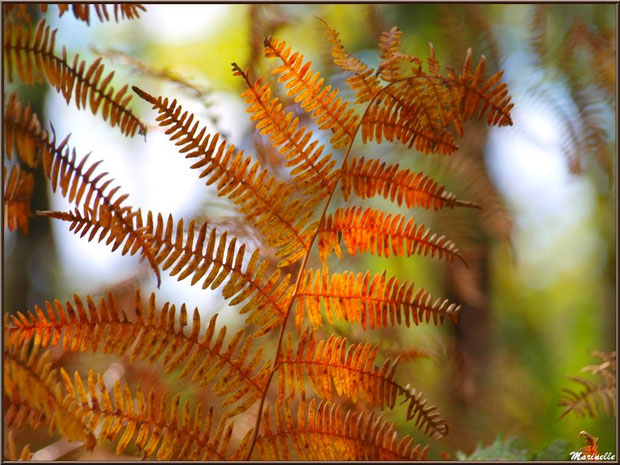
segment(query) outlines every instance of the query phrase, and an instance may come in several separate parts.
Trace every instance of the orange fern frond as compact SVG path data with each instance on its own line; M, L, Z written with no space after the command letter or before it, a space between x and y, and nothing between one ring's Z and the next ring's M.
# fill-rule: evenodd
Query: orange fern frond
M7 427L15 426L19 430L27 425L33 430L37 430L47 423L48 418L44 411L39 409L33 408L29 405L27 401L21 398L17 392L12 392L10 397L5 394L3 398L4 400L4 420ZM49 434L53 434L52 430Z
M14 347L4 351L4 394L11 399L20 399L26 403L30 409L43 411L57 429L66 439L85 442L89 450L95 446L95 439L92 433L83 422L81 416L77 413L71 400L62 397L57 379L58 372L49 361L50 352L45 352L39 357L39 346L33 346L31 350L27 345L23 345L19 352Z
M412 56L400 52L400 41L402 33L397 26L393 26L390 31L381 33L378 44L381 51L381 63L377 70L377 75L380 75L383 80L390 82L396 81L401 78L400 68L403 62L414 63L420 63L420 60Z
M265 334L282 322L292 295L292 286L288 285L290 274L281 279L281 271L276 269L263 284L263 279L269 267L269 261L259 262L259 248L253 252L244 270L245 244L237 248L237 240L234 236L229 242L226 231L217 240L217 232L215 228L207 235L208 223L204 222L194 240L195 228L193 219L189 224L185 233L182 219L175 226L171 215L166 222L160 214L155 221L149 211L145 231L157 264L166 270L175 265L169 273L172 277L178 274L178 281L191 277L192 286L205 277L201 287L215 289L228 279L221 292L226 299L232 299L229 305L236 305L247 301L240 311L242 314L251 312L246 322L256 325L259 329L255 337Z
M454 208L455 206L480 207L470 202L462 201L457 199L456 195L446 191L444 186L440 186L437 181L420 172L417 173L404 168L400 169L398 164L388 165L380 160L352 157L342 166L340 177L342 191L344 199L348 200L352 191L356 193L358 197L365 199L378 195L396 202L400 207L403 203L408 209L419 206L428 209Z
M329 26L327 22L321 18L317 18L326 26L328 39L332 45L332 56L334 63L342 69L355 74L346 81L351 90L356 91L356 99L355 103L365 103L371 101L377 94L381 87L378 79L374 74L374 70L359 59L350 55L343 46L339 38L339 33Z
M134 398L128 385L117 381L113 387L111 399L100 372L95 375L94 369L89 371L86 388L78 372L74 372L74 382L62 367L61 372L67 394L77 405L77 412L84 418L93 432L99 425L98 441L101 445L106 439L113 441L120 436L116 449L116 454L120 454L133 442L145 458L156 454L157 460L231 460L237 459L245 452L247 439L233 455L228 452L235 423L227 423L227 417L223 416L213 430L213 408L208 409L203 425L203 411L202 404L197 405L193 416L188 399L180 409L180 394L175 395L169 407L163 394L156 402L153 389L146 396L138 384ZM159 403L159 409L154 406Z
M412 437L406 436L399 440L394 425L377 417L372 413L348 410L344 412L342 406L321 401L317 404L313 398L309 404L303 398L298 406L297 421L293 422L293 415L289 402L276 402L275 407L275 429L272 425L269 406L264 410L265 430L258 438L257 445L261 459L270 461L292 460L288 449L289 440L293 446L298 460L319 461L365 461L426 460L428 446L416 445Z
M279 399L294 398L297 389L301 398L305 397L305 381L308 380L316 393L330 402L334 395L344 395L356 402L358 398L372 407L387 408L393 409L399 396L406 397L401 403L408 403L407 412L407 419L413 421L420 430L436 439L444 437L448 431L447 425L433 406L426 407L426 400L414 389L404 388L394 381L398 359L393 362L386 360L381 367L373 365L379 347L368 344L352 344L347 347L345 338L333 335L326 341L322 340L317 343L314 332L307 330L302 333L296 351L293 346L291 333L276 366L279 374Z
M17 165L12 168L10 175L7 178L7 166L4 167L4 179L5 181L3 203L4 201L4 221L9 230L15 230L18 226L26 236L28 233L29 220L32 215L30 207L30 202L34 189L34 178L33 174L22 170Z
M284 41L278 38L265 38L265 44L264 55L268 58L279 58L282 63L271 72L278 76L278 82L286 83L287 95L295 97L295 101L316 120L319 129L326 130L332 130L333 135L329 141L334 148L341 148L347 146L354 137L358 119L353 109L349 108L349 103L338 96L338 90L329 85L323 87L324 79L320 77L320 72L313 73L310 68L311 62L304 63L304 57L297 52L293 53Z
M158 311L154 293L151 295L145 310L139 288L135 294L134 312L136 317L131 321L123 310L119 309L113 295L109 292L107 300L101 298L98 307L88 294L84 301L75 294L73 304L68 300L64 306L60 301L46 302L46 312L37 306L25 315L21 312L11 316L12 326L7 328L7 341L10 346L17 347L25 345L32 339L37 346L54 347L61 342L64 351L88 350L121 356L130 351L129 360L132 364L140 360L150 364L158 362L164 367L167 374L182 367L180 378L189 376L201 386L214 382L213 391L218 397L224 397L223 406L237 405L228 412L231 417L248 409L262 393L270 367L270 362L265 362L259 370L263 349L259 348L248 362L253 337L248 337L241 343L245 334L244 330L237 331L224 349L225 326L218 331L215 340L217 313L212 317L204 335L200 338L201 320L198 309L194 310L190 335L186 335L184 330L188 323L187 306L182 305L177 314L175 306L166 302Z
M456 324L461 306L444 299L438 298L433 301L433 297L425 290L421 288L414 292L414 284L391 277L387 281L385 271L372 277L370 272L356 274L347 272L340 274L330 274L324 271L309 269L301 281L297 295L296 322L300 331L305 307L313 327L318 328L323 324L320 308L321 302L325 303L326 317L330 324L337 320L345 320L351 323L360 323L364 330L386 327L390 325L401 325L403 321L408 328L412 322L415 326L422 322L440 324L447 318Z
M75 18L90 24L90 7L93 6L96 14L100 22L110 21L110 16L107 10L108 5L101 3L89 4L91 3L75 3L69 4L59 3L58 5L60 18L71 6L71 10ZM147 10L142 4L128 3L113 4L114 19L117 23L121 19L136 19L140 17L140 13ZM48 5L41 5L41 10L45 12Z
M308 131L305 127L298 128L299 119L290 112L286 113L277 97L271 98L271 89L269 83L262 84L264 79L260 77L254 84L250 82L247 71L243 72L237 65L233 64L234 75L242 76L249 88L241 95L249 107L246 111L252 114L250 119L256 122L256 126L261 135L269 135L274 148L279 148L280 153L284 155L287 161L285 166L293 168L292 174L294 181L303 187L305 195L312 196L316 203L329 195L333 181L335 161L330 154L322 156L324 145L319 144L317 140L312 141L312 131Z
M350 207L345 209L338 209L332 214L327 216L319 231L319 252L324 265L328 255L334 250L338 257L342 256L339 243L342 238L350 255L354 255L357 251L361 253L368 252L382 256L389 257L391 253L397 256L410 256L416 254L452 261L456 257L465 262L458 249L453 242L432 232L422 224L418 226L412 217L407 221L403 215L386 213L372 208Z
M20 162L31 168L35 168L38 165L40 153L45 149L45 131L43 131L36 113L32 112L30 105L23 108L15 93L12 93L5 109L4 122L4 150L8 160L12 160L13 152L15 152Z
M51 31L43 19L39 24L33 36L32 29L8 23L5 29L4 49L9 81L12 80L14 68L25 84L32 84L45 78L69 103L73 97L78 109L90 107L91 112L96 115L101 107L103 119L113 127L118 125L123 135L132 136L137 132L146 135L146 126L127 108L132 96L126 95L127 85L116 92L109 85L115 73L109 73L104 78L104 67L101 63L101 58L96 59L87 69L87 63L75 55L72 66L68 60L65 47L62 51L62 57L57 56L54 51L56 30Z
M204 126L198 133L199 122L192 124L195 115L182 112L182 107L174 99L171 103L167 98L156 98L135 87L134 91L141 97L153 105L159 114L158 119L160 126L167 127L166 133L172 141L179 139L176 143L180 153L188 153L185 158L199 158L190 168L201 170L200 177L208 177L207 186L217 182L218 195L230 198L265 237L267 244L277 249L277 255L283 259L278 266L285 266L300 260L309 250L309 242L317 227L317 222L307 225L314 212L312 199L303 202L297 199L292 199L293 186L278 181L257 163L224 141L220 142L219 135L206 135Z

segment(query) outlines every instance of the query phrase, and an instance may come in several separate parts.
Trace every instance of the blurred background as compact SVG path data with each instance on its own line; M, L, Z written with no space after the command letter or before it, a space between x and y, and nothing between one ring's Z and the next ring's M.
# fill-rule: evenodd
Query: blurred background
M350 98L344 79L349 77L332 64L323 24L313 16L320 16L338 31L347 50L374 68L379 63L378 36L396 24L403 32L403 51L425 59L431 41L440 63L460 69L470 46L475 60L486 55L488 76L501 68L514 102L513 127L489 128L482 122L469 122L458 151L449 157L427 156L393 145L355 144L354 155L379 158L431 174L460 198L478 203L483 210L412 211L414 217L455 241L469 262L469 269L458 263L448 265L420 257L387 260L366 255L330 262L331 270L384 270L464 305L458 325L388 329L362 333L360 328L336 327L351 340L369 340L381 344L387 356L403 356L399 377L422 391L447 419L451 435L431 445L430 459L438 459L440 452L470 454L478 444L491 444L500 432L505 438L516 437L519 448L538 451L559 437L570 442L569 451L582 448L581 429L599 438L599 452L615 451L615 418L602 413L591 420L570 414L560 420L562 389L579 387L565 377L579 375L582 367L596 363L589 351L611 352L616 346L616 223L615 140L616 42L615 5L219 5L150 5L139 20L85 24L51 6L45 19L58 31L57 41L89 62L101 55L107 70L116 70L113 85L134 84L152 94L176 98L203 123L277 171L285 169L266 139L256 134L240 97L245 83L232 75L230 62L251 67L253 79L268 73L272 66L261 56L263 37L276 34L313 61L313 67ZM199 218L226 224L239 223L233 208L202 183L156 125L150 107L135 96L131 107L149 127L148 137L128 139L96 117L66 104L60 95L43 85L28 87L6 83L5 96L16 90L23 103L31 103L42 119L52 121L60 139L71 132L71 143L81 157L92 151L91 161L100 159L133 206L184 219ZM66 301L74 292L96 294L110 288L120 293L139 284L149 293L156 284L145 264L74 236L63 222L34 217L27 237L20 231L4 231L4 312L14 313L55 298ZM197 306L205 316L219 311L222 324L240 325L243 321L217 292L206 292L164 276L157 300ZM102 357L66 355L70 364L116 370L118 376L149 376ZM33 210L69 210L71 206L39 182L32 203ZM395 411L384 415L422 443L430 442ZM33 450L50 443L48 437L27 437ZM394 209L390 203L373 200L375 205ZM83 454L80 458L107 458ZM179 386L170 380L171 392Z

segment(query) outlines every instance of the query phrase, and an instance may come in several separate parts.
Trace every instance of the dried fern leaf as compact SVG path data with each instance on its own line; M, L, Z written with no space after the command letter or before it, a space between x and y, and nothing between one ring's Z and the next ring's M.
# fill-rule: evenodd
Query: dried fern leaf
M45 148L45 131L43 131L36 113L32 112L30 105L23 108L17 97L16 93L12 93L5 109L4 120L4 151L8 159L11 160L15 151L21 163L31 168L38 166L40 155Z
M314 328L322 327L321 302L325 305L326 316L329 323L345 320L351 323L361 324L364 330L404 324L409 327L411 323L417 325L422 322L438 324L443 324L445 317L456 324L461 306L441 298L434 299L425 289L421 288L415 291L414 284L406 281L401 282L393 276L387 279L385 271L372 277L369 272L356 274L347 272L340 274L330 274L325 271L309 269L301 280L297 294L296 321L300 331L305 309Z
M113 72L104 76L104 68L99 57L89 66L76 55L70 65L64 46L61 58L54 53L56 29L50 32L50 27L42 20L33 36L32 29L8 23L5 29L4 51L9 82L13 80L13 70L17 68L17 74L26 85L41 82L44 77L65 99L69 104L73 96L78 109L90 107L91 112L96 115L100 108L103 119L113 127L118 126L124 135L133 136L136 132L146 135L146 126L127 108L132 96L126 95L127 85L117 92L109 85L113 77Z
M446 191L444 186L440 186L437 181L420 172L417 173L404 168L400 168L398 164L388 165L380 160L352 157L346 161L341 169L340 175L341 187L344 199L348 200L352 191L359 197L363 199L370 198L378 195L396 202L400 207L403 203L407 208L420 207L437 210L444 208L452 208L456 206L479 207L475 204L457 199L456 195Z
M216 228L207 234L208 223L204 222L197 232L192 219L185 232L182 219L175 224L171 215L165 222L160 214L155 221L149 211L145 232L157 264L165 270L172 268L169 273L172 276L178 275L178 281L191 277L191 284L194 285L204 278L202 285L202 289L219 287L227 280L222 289L223 296L230 301L230 306L246 302L239 312L243 314L250 313L246 322L256 325L259 329L255 336L263 335L282 323L292 296L293 286L288 284L291 278L289 274L283 275L278 269L266 279L266 273L269 267L269 261L259 261L260 249L255 249L243 271L243 266L246 253L245 243L237 247L237 238L228 239L225 231L218 239Z
M427 401L422 398L422 394L408 387L403 387L394 381L398 359L393 362L386 360L381 367L373 365L379 348L370 344L352 344L347 347L345 338L332 335L327 341L321 340L317 342L314 332L305 329L295 350L290 332L277 365L279 376L279 400L294 398L297 390L301 397L305 397L305 380L309 381L316 393L327 401L332 401L334 395L345 395L355 402L359 399L372 407L387 408L393 409L399 397L404 397L401 403L407 403L407 420L414 420L415 425L426 434L436 439L444 437L448 431L447 425L434 406L426 406Z
M190 335L186 335L184 330L188 323L187 307L183 304L177 313L175 306L167 302L158 310L154 294L151 294L145 310L139 288L135 294L134 310L136 317L131 321L118 306L113 295L109 292L107 301L101 297L98 307L88 294L84 300L74 294L74 303L67 301L64 306L57 300L45 303L46 312L37 306L25 314L21 312L11 316L12 326L7 328L7 344L16 347L24 346L32 339L37 346L54 347L61 343L64 351L90 350L95 353L114 354L121 356L129 352L130 363L141 361L150 364L157 362L164 366L166 374L181 368L180 377L190 376L201 386L214 382L212 390L217 396L224 397L223 403L224 407L235 406L227 412L231 416L243 412L262 394L272 365L267 360L259 370L263 349L258 350L249 358L253 338L245 335L243 330L238 331L225 347L226 326L216 331L217 314L212 317L203 337L199 337L201 326L201 320L198 309L194 309Z
M331 52L334 63L342 69L346 71L354 73L354 75L345 81L351 89L356 92L356 99L355 103L361 104L373 100L381 88L378 78L374 74L374 70L359 59L350 55L341 43L338 32L329 26L327 22L321 18L317 18L326 26L328 39L332 45L332 50Z
M322 461L367 461L426 460L428 448L415 443L409 435L399 440L394 425L370 413L343 409L341 405L328 403L323 400L317 404L313 398L309 404L303 398L298 407L296 422L294 421L290 403L278 401L275 405L275 428L272 423L269 406L265 407L264 416L265 431L258 437L257 446L261 459L269 461L290 460L289 443L293 445L297 460Z
M560 417L561 418L572 412L579 418L588 417L595 418L602 410L608 415L615 414L616 410L616 401L615 403L616 390L615 379L612 385L606 382L602 383L598 383L579 377L568 378L582 385L581 391L575 391L568 389L563 389L563 394L559 404L564 410Z
M32 408L27 401L19 397L19 393L13 391L10 397L4 395L4 420L7 427L15 426L18 430L27 426L34 430L38 429L47 423L48 418L43 410ZM52 430L49 434L53 434Z
M20 453L17 452L17 447L12 429L9 428L7 438L6 447L3 455L5 460L18 461L30 461L32 458L32 454L29 443L22 448Z
M7 168L5 165L4 170L4 177L5 181L3 203L4 201L4 221L9 230L15 230L18 226L26 236L28 233L29 220L32 215L30 203L34 190L34 178L33 174L20 169L19 166L13 166L10 175L7 177Z
M281 103L277 97L271 98L271 89L269 83L263 83L262 76L253 84L249 81L248 72L244 72L237 66L233 64L235 75L243 76L248 88L242 95L248 107L247 112L252 114L250 119L256 122L256 126L261 135L268 135L274 147L279 148L279 152L284 155L287 161L285 166L293 168L292 172L294 183L300 185L304 190L304 194L310 196L317 204L331 193L333 178L338 173L334 171L335 161L330 154L322 156L324 145L319 144L317 140L312 140L313 133L304 127L298 128L299 120L292 112L286 113Z
M4 393L7 397L21 399L26 402L30 409L44 411L54 424L55 429L70 441L80 441L85 442L88 449L92 449L95 444L95 439L90 429L86 427L71 400L63 397L57 379L58 372L49 361L50 352L45 352L39 356L39 346L34 345L31 351L27 345L23 345L20 351L15 348L10 348L4 352Z
M381 63L376 73L384 80L390 82L394 82L402 77L400 69L403 62L412 63L420 63L419 59L400 52L400 45L402 33L397 26L393 26L389 32L382 32L378 43L381 53Z
M91 3L76 3L68 4L60 3L56 5L59 9L59 16L62 17L64 13L68 11L70 6L72 12L76 19L83 21L90 25L91 12L90 7L92 6L100 22L111 21L110 15L107 10L108 5L101 3L89 4ZM136 19L140 17L140 13L147 10L142 4L130 3L123 3L121 4L112 4L113 7L114 19L117 23L121 19ZM42 11L45 12L48 5L40 5Z
M342 255L339 243L341 239L345 244L349 254L354 256L357 251L361 253L368 252L382 256L388 257L392 254L396 256L410 256L416 254L444 259L451 262L456 256L465 263L463 258L454 243L443 236L438 236L422 224L418 226L412 217L407 221L403 215L386 213L372 208L351 207L344 209L337 209L334 213L327 216L318 233L319 252L322 262L326 263L327 256L334 250L339 259Z
M73 212L55 211L37 211L37 215L63 220L69 223L69 230L83 237L89 234L87 239L90 243L98 233L97 242L102 243L105 239L105 244L112 247L113 253L122 245L121 253L134 255L140 252L149 262L156 275L158 288L161 283L160 271L145 238L140 233L142 227L141 211L132 211L130 207L123 207L119 209L117 204L112 206L116 208L111 208L104 204L100 204L97 211L83 206L82 212L77 206ZM118 201L127 196L121 196Z
M220 140L219 134L213 135L205 134L206 128L199 129L198 120L194 123L194 115L182 111L182 107L174 99L171 103L167 98L156 98L135 87L134 91L141 97L153 105L159 114L157 119L160 126L167 128L166 133L173 142L178 139L179 153L187 153L186 158L198 158L191 167L202 171L199 177L207 177L207 186L217 182L218 195L229 197L264 236L267 244L276 249L277 256L282 258L279 266L289 265L301 259L309 250L310 239L314 234L318 225L316 222L307 225L314 212L312 199L304 201L292 198L293 186L278 181L249 157L243 155L243 151L236 151L235 147Z
M304 63L304 57L297 52L293 53L290 47L281 39L268 37L265 41L264 55L268 58L279 58L282 63L271 72L278 76L278 82L286 83L287 95L294 96L297 103L314 118L320 130L332 130L333 135L330 139L331 145L335 148L346 147L354 138L358 122L358 116L354 114L354 110L349 107L349 103L338 96L338 90L329 85L323 87L324 79L320 77L320 72L313 72L310 68L311 62Z
M179 393L174 397L169 405L163 395L157 401L152 389L146 396L138 384L134 396L129 386L117 380L114 386L110 397L100 373L95 374L94 369L89 371L86 388L77 370L74 374L74 381L62 367L61 372L67 394L77 405L77 410L93 431L99 426L98 441L100 445L107 440L113 441L120 436L116 449L116 455L120 454L133 442L144 458L155 456L157 460L234 460L245 452L245 445L232 455L228 451L234 427L232 422L227 424L228 418L225 414L215 426L213 422L213 408L208 409L204 423L202 403L198 405L193 413L188 399L181 408Z

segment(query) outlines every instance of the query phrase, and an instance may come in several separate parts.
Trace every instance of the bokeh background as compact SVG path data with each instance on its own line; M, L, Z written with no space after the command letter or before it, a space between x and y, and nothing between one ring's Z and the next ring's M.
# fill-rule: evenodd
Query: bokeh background
M591 420L569 415L559 421L561 389L579 387L565 378L596 362L588 352L616 350L616 199L615 164L616 5L326 5L152 5L135 21L84 24L50 6L47 23L59 29L57 41L89 62L102 55L107 69L115 71L115 88L125 83L178 100L207 125L278 171L283 166L265 139L256 135L240 97L244 82L232 75L230 62L251 67L253 77L268 73L271 65L261 56L263 36L277 34L306 56L347 97L346 75L331 63L330 50L319 15L340 32L345 48L374 67L380 60L376 45L380 34L395 25L403 31L403 50L423 58L428 56L428 42L432 42L441 65L462 66L468 46L476 57L486 55L488 73L502 69L514 102L512 127L488 129L483 123L472 122L459 142L460 150L449 157L427 156L395 146L355 145L355 155L382 158L433 174L452 193L480 204L484 210L413 212L415 217L456 241L468 260L469 269L458 263L448 265L419 257L386 260L363 255L334 262L333 270L383 270L464 304L458 326L401 328L363 334L359 329L336 327L351 339L381 342L387 354L409 353L400 374L438 406L452 428L448 438L433 444L429 458L439 458L439 453L472 452L477 444L490 444L499 435L517 438L518 445L536 452L558 437L570 441L570 451L584 446L577 436L582 429L599 438L599 452L615 451L615 417L602 414ZM66 105L60 96L43 85L28 88L5 83L6 96L15 90L63 135L71 133L71 143L81 156L92 151L137 207L189 219L193 217L232 223L238 221L235 210L198 179L155 123L150 107L135 97L131 108L150 126L146 144L140 136L129 140L95 116ZM75 292L96 294L110 288L119 293L138 284L150 292L156 285L144 264L74 236L66 224L35 216L29 235L4 231L4 312L23 311L54 297L64 301ZM243 323L218 292L205 292L164 276L157 300L198 306L204 316L219 312L228 325ZM95 366L122 377L153 375L146 368L131 369L106 357L64 356L77 367ZM71 206L39 183L32 208L66 210ZM385 415L421 442L428 442L396 411ZM24 434L34 451L50 443L49 438ZM169 390L192 388L170 381ZM109 458L102 451L81 458Z

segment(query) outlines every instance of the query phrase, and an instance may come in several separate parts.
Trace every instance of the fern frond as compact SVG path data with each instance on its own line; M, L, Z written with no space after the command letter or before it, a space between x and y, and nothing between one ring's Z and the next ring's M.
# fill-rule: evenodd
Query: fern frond
M139 288L135 294L134 312L136 316L132 321L118 306L113 295L109 292L107 301L101 298L98 307L90 296L85 297L86 304L79 296L75 295L73 304L69 301L63 306L60 301L46 302L46 312L37 306L25 315L21 312L11 316L12 326L7 329L7 344L14 347L24 346L32 339L35 345L56 347L61 342L64 351L90 350L95 353L124 355L133 347L129 356L130 363L144 361L149 364L159 362L168 373L181 368L180 377L190 376L202 386L215 381L213 391L217 396L226 397L222 404L226 407L241 401L229 413L230 417L248 409L262 393L271 366L268 361L258 370L263 351L262 347L248 360L253 339L249 336L241 343L245 334L243 330L237 331L224 350L225 327L220 328L214 341L217 313L212 317L204 335L200 339L201 320L198 309L194 310L190 335L186 335L184 330L188 322L187 310L184 304L176 314L176 307L166 302L158 311L154 293L150 297L145 310Z
M437 181L420 172L416 173L404 168L400 169L398 164L388 165L380 160L353 157L346 161L341 169L340 180L344 199L348 200L352 191L356 193L358 197L365 199L378 195L396 202L400 207L403 203L408 209L419 206L428 209L454 208L455 206L480 207L470 202L462 201L457 199L456 195L446 191L444 186L440 186Z
M358 119L353 109L349 108L349 103L338 96L338 90L329 85L323 87L324 79L320 77L320 72L314 73L310 68L311 62L304 63L304 57L297 52L293 53L290 47L281 39L267 37L265 41L264 55L268 58L279 58L282 63L271 72L278 76L278 82L286 83L287 95L295 97L295 101L316 120L319 129L326 130L332 130L333 135L329 141L334 148L341 148L347 146L354 137Z
M378 78L374 74L374 70L359 59L350 55L341 43L338 32L329 26L327 22L321 18L317 18L326 26L328 39L332 45L332 50L331 52L334 63L342 69L355 74L346 81L351 90L356 91L356 99L355 103L361 104L371 101L377 94L381 88Z
M6 448L3 454L3 459L7 460L16 461L28 461L32 460L32 454L29 443L22 448L20 453L17 452L17 445L16 445L12 429L9 429L8 431Z
M76 19L83 21L90 25L91 12L90 7L93 6L96 14L100 22L111 21L110 16L107 10L108 5L101 3L89 4L91 3L75 3L69 4L59 3L57 6L59 10L59 16L62 17L65 12L69 10L70 5L72 12ZM140 13L147 10L142 4L130 3L123 3L121 4L113 4L114 19L117 23L121 19L136 19L140 17ZM45 12L48 5L40 5L42 11Z
M407 412L407 420L414 420L416 426L426 434L436 439L444 437L448 431L447 425L433 406L426 407L426 400L414 389L404 388L394 381L398 359L393 362L386 360L381 367L375 366L374 361L379 348L370 344L352 344L347 347L345 338L333 335L326 341L322 340L317 343L314 331L305 330L301 335L297 348L293 348L291 332L276 367L279 374L279 399L294 398L297 389L301 398L305 397L305 380L308 380L317 394L328 401L333 399L334 394L347 396L354 402L360 399L372 407L387 408L394 408L399 397L406 397L401 403L408 403Z
M9 230L15 230L18 226L26 236L28 233L29 220L32 215L30 204L34 189L34 178L33 174L22 170L17 165L13 167L9 176L7 176L7 166L4 167L4 179L5 181L3 203L4 201L4 221Z
M616 390L615 380L611 383L605 382L600 384L580 377L570 377L568 378L582 385L582 390L578 391L574 391L569 389L563 389L563 395L559 405L565 409L559 418L561 418L572 412L578 417L594 417L603 410L608 415L615 414L616 408L616 404L615 400Z
M113 253L122 245L121 255L134 255L139 252L147 258L156 274L158 287L161 282L160 272L152 253L146 241L140 233L142 227L140 211L133 211L128 207L122 207L122 215L118 215L106 205L100 205L97 211L84 207L82 213L77 206L73 212L55 211L37 211L38 215L65 221L69 223L69 230L83 237L90 232L87 241L92 241L99 232L97 242L104 242L107 246L111 245Z
M133 136L137 132L146 135L146 126L127 108L132 96L126 95L127 85L116 92L109 85L113 77L113 72L104 77L104 67L101 63L101 58L96 59L87 69L87 63L75 55L72 66L68 60L65 47L62 51L62 57L57 56L54 51L56 30L51 31L43 19L39 24L33 36L32 29L8 23L5 29L4 51L9 81L13 79L13 70L17 68L17 73L25 84L41 82L43 77L70 103L73 96L78 109L90 107L91 112L96 115L100 107L104 121L108 121L112 127L118 126L124 135Z
M19 393L15 392L10 397L5 394L3 398L4 400L4 420L7 427L15 426L17 429L21 429L28 425L32 430L36 430L46 424L49 419L43 410L33 408L23 399L19 397ZM49 433L53 435L53 431Z
M75 372L73 382L67 372L61 368L61 373L68 396L77 404L77 411L85 420L93 431L99 426L98 441L101 445L106 439L112 441L121 436L116 448L116 454L120 454L133 442L145 458L156 455L157 460L170 460L174 457L178 460L219 460L236 459L245 452L245 444L232 454L228 452L235 423L227 423L227 417L223 416L213 429L213 408L208 409L203 425L203 412L202 403L197 406L193 416L188 399L180 409L180 394L175 395L169 407L164 395L156 401L153 389L146 396L138 384L135 397L127 384L116 381L112 391L113 403L100 374L90 370L86 388L78 372ZM159 403L159 409L154 406Z
M389 32L382 32L378 43L381 53L381 63L377 70L376 74L381 76L382 79L389 82L393 82L401 78L400 68L403 62L414 63L420 63L420 60L412 56L400 52L400 41L402 33L397 26L393 26Z
M291 460L289 452L289 441L293 445L297 460L320 461L390 461L403 460L407 461L426 460L428 448L415 443L412 437L406 436L399 440L394 425L370 413L343 409L341 405L328 403L322 400L317 404L313 398L309 404L303 398L298 406L296 423L289 402L276 402L275 407L275 428L272 423L269 406L264 410L265 430L258 438L257 445L261 458L268 461Z
M167 98L156 98L134 86L134 91L141 97L153 105L159 114L158 119L160 126L167 127L166 133L172 141L179 139L176 143L181 153L189 152L185 158L199 158L190 168L201 170L200 177L208 177L207 186L217 182L218 195L230 198L265 237L267 244L277 249L277 255L283 259L278 266L285 266L296 262L309 252L310 239L316 230L317 223L307 225L314 212L312 199L303 202L297 199L292 199L293 186L278 181L265 170L260 168L259 162L254 162L241 151L237 152L234 146L220 140L219 135L205 135L206 127L198 131L199 123L194 121L194 115L182 111L182 107L174 99L171 103Z
M32 112L30 105L23 108L15 93L12 93L5 109L4 122L4 150L8 160L11 160L15 151L20 162L29 167L34 168L38 165L40 153L45 149L45 131L43 131L36 113Z
M322 326L320 306L321 302L325 303L326 317L330 324L337 320L345 320L351 323L361 324L364 330L386 327L390 325L401 325L403 321L408 328L412 322L415 326L422 322L438 324L443 324L445 317L456 324L461 306L446 299L437 298L433 302L433 297L422 287L415 292L414 284L406 281L401 282L393 276L387 279L385 271L372 277L369 272L356 274L347 272L340 274L330 274L325 271L309 269L301 281L297 295L296 320L300 331L304 307L314 328Z
M51 352L45 352L39 357L39 346L33 346L31 350L27 345L23 345L19 353L15 347L4 351L4 394L11 399L19 399L25 402L30 410L43 411L61 434L70 441L84 441L89 449L94 448L95 442L93 434L82 421L81 417L76 411L73 404L69 399L63 398L57 380L58 373L49 360Z
M175 226L171 215L165 222L160 214L155 221L149 211L145 231L157 264L166 270L173 266L169 273L172 277L178 274L178 281L191 277L192 286L204 278L202 288L217 288L228 278L222 289L223 297L231 299L230 306L246 302L239 312L243 314L251 312L246 322L254 324L259 328L256 337L268 332L282 322L292 296L292 286L288 285L290 275L283 276L278 269L262 283L270 263L266 260L259 262L260 249L256 249L252 254L245 270L242 269L246 250L243 243L237 250L237 241L235 237L228 241L226 231L217 240L217 232L215 228L207 235L208 223L204 222L194 240L195 228L193 219L188 226L185 238L183 220L179 220Z
M456 257L465 262L458 249L453 242L432 232L422 224L418 226L412 217L407 221L403 215L386 213L372 208L351 207L344 209L337 209L334 213L327 216L319 231L319 253L324 264L328 255L334 250L338 257L342 256L339 243L342 238L350 255L354 255L357 251L361 253L368 252L382 256L389 257L391 253L397 256L410 256L416 254L434 257L451 261Z
M260 77L253 85L249 80L248 72L243 72L237 65L233 64L234 74L243 77L248 88L242 95L249 108L245 111L253 115L249 118L256 122L256 126L261 135L268 135L274 148L279 148L280 153L284 155L287 162L285 166L292 168L293 181L303 187L305 195L312 196L316 204L329 195L335 174L333 168L336 163L331 154L321 156L325 145L319 144L317 140L311 141L313 133L304 127L298 129L299 119L290 112L286 113L277 97L271 98L271 89L269 83L262 84L264 78Z

